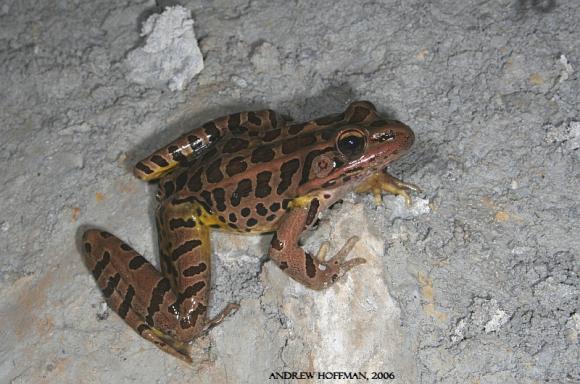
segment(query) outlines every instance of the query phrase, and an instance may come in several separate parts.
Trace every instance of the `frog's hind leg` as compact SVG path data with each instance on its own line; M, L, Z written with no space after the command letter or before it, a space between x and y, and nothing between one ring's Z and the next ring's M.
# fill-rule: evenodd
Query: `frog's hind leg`
M244 145L248 139L261 138L267 141L272 136L278 136L281 128L285 126L288 119L272 110L260 110L237 113L215 119L195 128L138 162L134 168L135 177L149 181L158 179L169 172L179 164L190 162L207 152L216 143L225 138L234 139L231 144L234 149Z
M177 299L171 289L169 280L165 278L144 258L125 243L116 237L106 232L97 230L88 230L83 237L83 245L86 262L101 290L109 306L129 325L144 338L152 342L161 349L186 362L191 362L190 351L190 346L176 335L174 329L178 328L179 324L174 305Z
M238 308L237 304L230 304L219 314L213 319L207 320L207 312L209 301L211 262L211 255L209 233L209 227L202 222L209 217L202 206L193 199L185 199L173 198L162 203L157 211L157 223L162 270L164 275L168 278L177 297L175 306L180 314L180 325L178 332L183 339L190 340L223 321L228 314Z

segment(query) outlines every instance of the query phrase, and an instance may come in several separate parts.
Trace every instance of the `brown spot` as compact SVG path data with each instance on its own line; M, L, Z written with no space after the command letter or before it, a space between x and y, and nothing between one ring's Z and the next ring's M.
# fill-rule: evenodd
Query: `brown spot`
M171 257L173 261L177 261L182 255L191 251L195 248L201 245L202 243L200 240L194 239L185 242L173 250Z
M261 216L265 216L268 214L268 210L267 209L264 205L263 203L258 203L256 206L256 210L257 214Z
M176 146L169 146L167 149L169 153L174 161L179 163L183 163L187 160L186 156L184 156L180 149Z
M306 225L310 225L316 216L320 203L319 205L319 200L316 198L311 201L306 221Z
M123 301L119 307L117 311L117 312L121 318L125 319L126 316L129 310L134 296L135 296L135 292L134 288L130 285L129 285Z
M220 158L211 163L208 167L206 171L206 177L208 182L211 183L216 183L220 182L224 178L223 174L220 169L221 162L221 158Z
M178 175L179 176L175 179L175 183L176 191L181 191L187 182L187 172L182 172L182 173Z
M279 129L275 129L267 131L263 134L263 138L262 138L264 142L270 142L274 140L278 137L279 137L281 133L281 129L277 128Z
M160 167L165 167L169 166L169 163L162 157L158 155L153 155L149 160Z
M268 109L267 111L268 115L269 123L270 121L270 126L274 128L278 126L278 117L276 112L272 110Z
M293 159L286 162L281 166L280 171L280 182L277 188L277 194L279 195L286 191L292 183L292 178L294 174L298 171L300 165L300 161L297 159Z
M302 131L306 126L309 123L302 123L298 124L295 124L291 125L288 129L288 133L292 135L295 135Z
M201 173L203 172L203 168L199 168L190 178L187 184L188 189L193 192L197 192L201 190L203 185L201 179Z
M225 199L225 190L222 188L217 188L213 190L213 196L216 206L216 208L220 211L225 211L227 207L226 208Z
M235 153L240 151L248 147L249 143L247 140L239 138L232 138L225 144L222 150L225 153Z
M313 258L312 257L308 252L305 252L305 263L306 271L307 275L311 278L314 278L316 274L316 269Z
M119 273L116 273L116 274L108 278L107 285L106 287L102 289L102 292L105 298L110 298L113 293L118 285L120 281L121 277Z
M97 202L101 202L101 201L105 200L105 195L101 192L96 192L95 194L95 198Z
M192 266L188 268L183 271L183 276L189 277L194 276L207 270L207 265L203 262L198 265Z
M103 254L102 258L95 264L95 266L92 271L92 274L95 279L95 280L99 280L100 277L102 273L110 261L110 253L105 251Z
M255 112L248 112L247 115L247 121L256 126L260 126L262 124L262 120L259 118Z
M221 137L220 132L215 122L209 122L203 125L203 127L204 131L206 134L210 143L212 143L216 141Z
M121 249L125 251L133 251L133 250L128 244L122 243L120 246Z
M189 218L188 220L180 219L182 218L176 219L172 218L169 222L169 226L171 230L174 230L178 228L184 228L182 227L190 228L194 228L196 224L195 219L193 218Z
M151 293L151 297L147 311L148 313L145 319L148 325L154 326L154 322L153 317L159 310L164 298L165 294L171 290L171 286L169 280L166 278L161 278Z
M247 132L247 128L242 126L241 123L241 113L237 113L229 116L227 126L230 131L231 132L235 135L238 135L242 133Z
M254 163L265 163L270 161L274 158L275 154L273 150L269 147L265 146L260 146L253 151L251 157L251 161Z
M170 196L174 193L175 189L175 186L173 182L169 181L168 181L164 183L162 187L163 195L166 196Z
M252 191L252 183L250 179L242 179L238 184L235 191L232 194L230 199L231 203L234 207L238 206L243 198L249 196Z
M137 256L135 256L129 263L129 267L131 270L135 270L148 263L146 259L143 256L139 255Z
M255 192L255 197L260 198L266 197L271 194L272 189L269 184L272 174L273 173L268 171L264 171L257 174L257 182Z
M284 270L288 268L288 266L287 262L283 262L285 261L281 262L280 261L279 268L282 270Z
M244 160L244 157L240 156L239 156L230 160L227 165L225 170L228 175L229 176L233 176L240 173L244 172L247 168L247 164Z
M274 235L271 241L271 247L276 250L280 251L284 248L284 244L278 239L277 234L278 233L274 233Z
M148 175L154 172L152 170L146 165L142 162L138 162L135 166L136 169Z

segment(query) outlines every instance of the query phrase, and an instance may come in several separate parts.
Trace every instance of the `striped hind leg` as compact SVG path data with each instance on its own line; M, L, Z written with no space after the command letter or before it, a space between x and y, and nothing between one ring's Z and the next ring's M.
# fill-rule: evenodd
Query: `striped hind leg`
M281 129L286 123L286 119L274 111L270 110L258 110L231 114L208 122L194 129L178 138L137 163L134 169L135 176L143 180L155 180L160 178L178 165L199 157L216 143L225 138L236 138L244 140L260 137L267 139L268 132Z
M180 314L180 326L179 331L182 338L191 339L223 321L227 315L238 308L237 304L229 303L221 313L211 320L207 320L207 312L209 301L211 262L211 255L209 233L209 228L201 222L207 213L198 203L189 199L182 200L176 198L163 202L158 209L156 218L161 256L162 273L168 278L177 297L175 305Z
M190 347L176 332L179 327L178 315L174 304L177 299L175 294L171 290L171 285L168 279L164 278L149 262L121 240L106 232L97 230L88 230L83 237L83 243L86 262L103 294L109 306L130 326L143 337L152 342L161 349L186 362L191 362Z

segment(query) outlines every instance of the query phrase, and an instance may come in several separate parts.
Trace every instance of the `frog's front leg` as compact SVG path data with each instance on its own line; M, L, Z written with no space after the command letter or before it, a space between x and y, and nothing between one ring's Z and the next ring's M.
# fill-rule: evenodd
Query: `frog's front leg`
M401 195L404 199L407 206L411 206L412 200L409 194L410 191L417 192L421 192L420 188L414 184L406 183L399 179L391 175L385 170L375 174L363 181L354 191L358 193L370 192L374 194L376 205L382 205L381 193L385 192L396 195Z
M312 289L320 290L328 287L352 268L367 261L362 258L356 258L343 262L358 240L358 237L351 237L337 254L328 260L324 260L328 249L328 243L324 243L315 257L302 249L298 244L301 233L313 222L313 207L311 203L310 207L294 207L283 217L279 227L272 240L269 254L272 260L285 272L295 280Z

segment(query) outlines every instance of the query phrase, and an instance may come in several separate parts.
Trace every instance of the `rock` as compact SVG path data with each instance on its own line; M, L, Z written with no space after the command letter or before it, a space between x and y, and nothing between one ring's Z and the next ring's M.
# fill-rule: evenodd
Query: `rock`
M139 84L160 88L167 86L171 91L183 90L192 78L204 68L203 58L197 42L193 28L194 22L191 17L189 9L179 6L167 7L163 13L150 16L143 25L141 34L145 39L145 45L137 48L129 53L125 62L130 71L128 75L130 80Z

